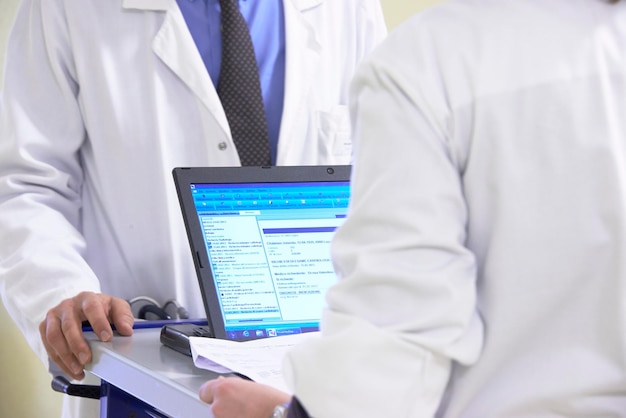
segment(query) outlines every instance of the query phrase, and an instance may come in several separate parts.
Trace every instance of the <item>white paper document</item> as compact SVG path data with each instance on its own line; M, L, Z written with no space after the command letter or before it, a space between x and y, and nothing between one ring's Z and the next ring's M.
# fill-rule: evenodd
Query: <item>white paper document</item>
M282 364L285 354L294 346L308 339L319 337L319 332L313 332L279 337L267 338L242 342L202 337L190 337L190 342L193 360L196 367L213 371L217 373L225 373L236 372L246 376L259 383L265 384L286 392L291 393L284 381L282 371Z

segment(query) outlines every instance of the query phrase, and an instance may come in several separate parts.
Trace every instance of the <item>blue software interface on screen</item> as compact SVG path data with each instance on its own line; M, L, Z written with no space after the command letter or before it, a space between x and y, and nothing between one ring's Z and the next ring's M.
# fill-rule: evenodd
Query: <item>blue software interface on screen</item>
M240 185L226 184L195 184L191 186L222 313L228 337L232 339L270 337L318 330L326 289L336 281L330 257L330 243L336 228L342 224L346 215L349 201L349 183L345 182L313 183L264 183Z

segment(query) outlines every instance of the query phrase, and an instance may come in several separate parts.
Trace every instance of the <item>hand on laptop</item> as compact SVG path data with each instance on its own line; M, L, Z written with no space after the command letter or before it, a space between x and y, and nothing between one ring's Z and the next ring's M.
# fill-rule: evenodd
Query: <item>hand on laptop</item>
M115 326L118 333L122 335L132 335L134 319L129 305L125 300L107 295L90 292L83 292L72 298L66 299L49 311L39 327L41 337L49 357L54 362L66 373L74 379L80 379L84 378L83 366L91 361L91 351L82 334L82 321L89 321L94 332L103 342L111 339L113 334L111 324Z
M212 404L212 411L215 418L239 417L240 418L265 418L271 416L273 410L275 406L291 401L291 395L287 394L269 386L261 384L235 377L224 378L223 376L207 382L200 388L199 395L202 401Z

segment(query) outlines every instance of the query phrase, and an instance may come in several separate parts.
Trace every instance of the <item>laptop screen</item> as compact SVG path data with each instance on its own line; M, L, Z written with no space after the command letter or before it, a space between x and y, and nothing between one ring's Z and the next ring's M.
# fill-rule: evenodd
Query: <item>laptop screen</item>
M213 286L202 293L215 329L223 332L222 338L244 340L294 334L318 330L326 291L336 280L330 256L330 243L336 228L342 224L347 214L349 198L349 180L341 181L300 181L215 183L191 182L187 185L191 196L207 265L200 265L202 274L210 273L211 284L201 278L201 287ZM219 316L219 324L214 323Z

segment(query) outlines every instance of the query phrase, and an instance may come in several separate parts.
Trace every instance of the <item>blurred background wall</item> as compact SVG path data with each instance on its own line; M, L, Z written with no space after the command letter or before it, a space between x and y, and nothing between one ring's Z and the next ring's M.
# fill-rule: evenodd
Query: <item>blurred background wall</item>
M0 302L0 371L0 417L60 417L61 401L61 396L50 389L50 377L39 360L34 355ZM387 23L391 29L419 10L433 5L442 0L381 0ZM0 80L2 79L6 41L19 0L0 0ZM2 81L0 81L0 90L2 89Z

